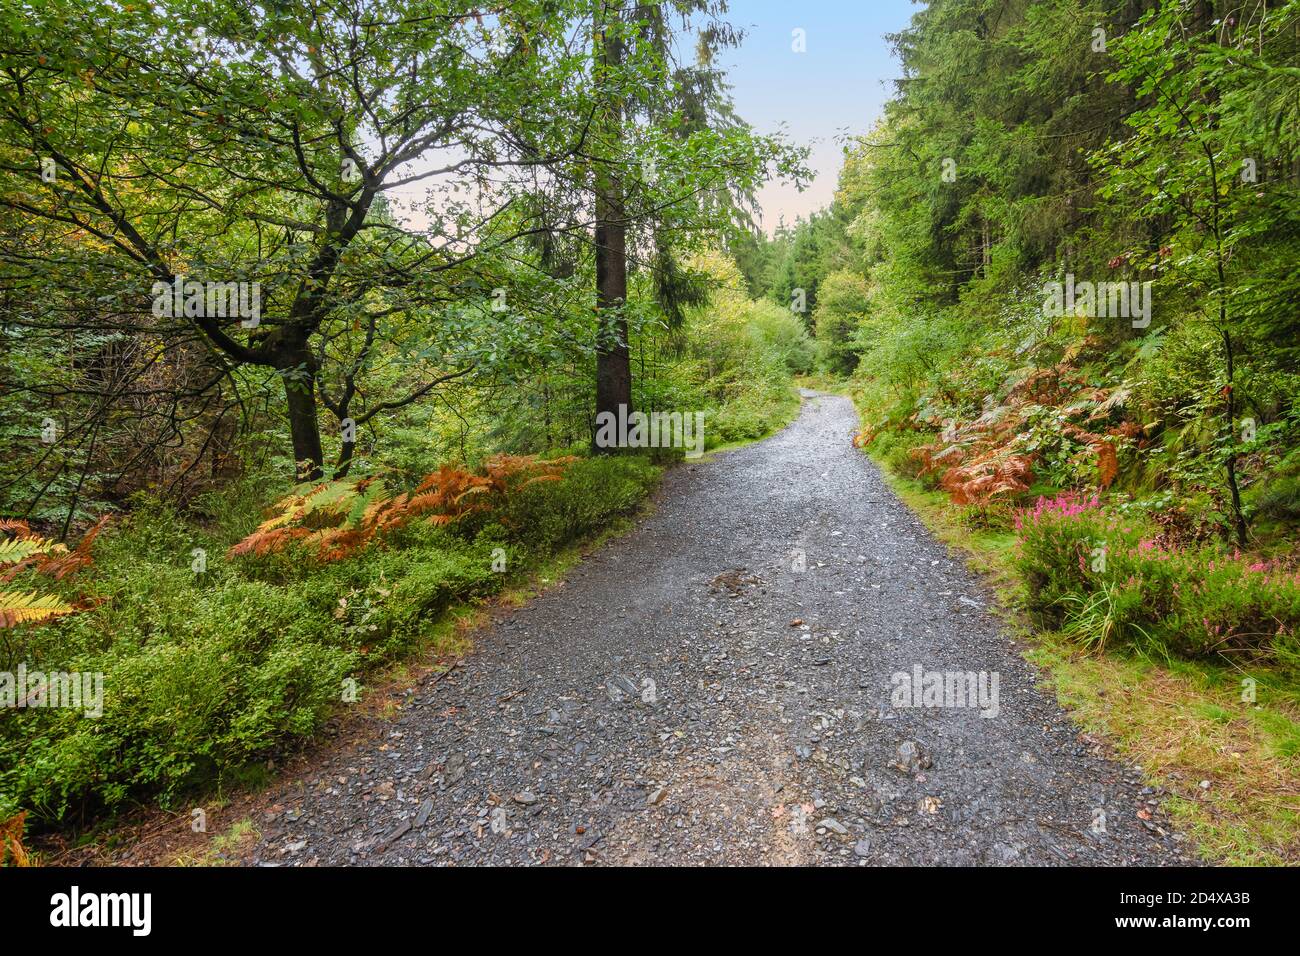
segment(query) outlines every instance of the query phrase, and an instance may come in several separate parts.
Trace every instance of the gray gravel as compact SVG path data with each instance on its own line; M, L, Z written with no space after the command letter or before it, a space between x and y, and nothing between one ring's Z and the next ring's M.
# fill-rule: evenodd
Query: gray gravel
M668 864L1157 865L1183 863L1188 852L1135 770L1103 758L1036 683L1036 675L990 613L979 583L888 490L874 466L849 443L858 419L847 399L807 392L800 419L775 437L669 473L652 516L575 567L566 582L476 634L476 651L449 674L416 690L380 739L334 750L309 775L284 785L253 861L271 865ZM999 691L996 717L969 706L894 707L891 674L922 671L996 673Z

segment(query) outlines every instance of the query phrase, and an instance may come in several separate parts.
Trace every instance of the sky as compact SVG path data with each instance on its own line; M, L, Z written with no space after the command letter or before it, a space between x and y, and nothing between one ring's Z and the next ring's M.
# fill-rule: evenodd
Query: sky
M809 164L817 175L810 187L800 194L791 184L769 183L759 194L765 232L772 233L783 216L787 224L831 203L842 159L842 137L868 132L879 116L902 70L883 35L904 29L921 5L910 0L731 0L728 20L748 33L741 47L722 51L717 62L727 70L737 113L760 133L776 132L783 122L792 142L813 146ZM795 29L804 30L806 52L797 53L792 49Z
M802 193L791 183L771 182L760 190L761 226L770 236L782 220L789 224L832 202L843 157L843 138L868 132L880 115L902 70L884 35L904 29L924 0L730 0L727 21L747 34L740 46L720 51L715 62L725 70L737 114L762 134L784 130L791 142L812 147L809 164L816 176ZM421 209L430 184L419 182L389 191L395 214L411 228L428 228L428 217ZM437 164L427 156L403 172L419 172ZM678 55L693 56L693 39L678 47ZM803 52L795 52L795 30L802 30Z

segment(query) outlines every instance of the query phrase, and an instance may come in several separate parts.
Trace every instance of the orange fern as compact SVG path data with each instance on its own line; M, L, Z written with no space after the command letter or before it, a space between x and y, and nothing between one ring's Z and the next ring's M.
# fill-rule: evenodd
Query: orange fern
M23 845L24 827L26 813L24 811L8 819L0 822L0 866L7 865L18 867L29 867L34 864Z
M303 539L312 535L309 529L298 527L278 527L267 530L257 530L231 548L228 553L231 557L238 556L251 555L260 557L283 550L291 541Z
M9 583L28 570L60 580L93 562L92 547L96 538L110 520L106 515L84 534L76 549L69 553L66 546L33 533L27 522L19 519L0 519L0 530L13 536L0 541L0 583ZM43 622L75 612L79 608L52 594L41 594L34 590L24 591L0 590L0 628L9 628L24 624Z
M75 549L69 553L50 557L37 565L37 572L51 576L56 580L61 580L68 575L93 563L92 547L95 540L111 520L111 516L105 515L85 533Z
M1113 483L1118 474L1119 467L1117 454L1114 444L1108 441L1102 440L1090 446L1098 454L1098 481L1101 488L1106 489Z
M323 482L284 498L273 507L275 512L251 534L230 549L230 556L263 556L282 551L292 545L314 551L316 559L327 562L345 559L374 541L418 518L437 526L447 525L472 513L490 510L502 497L536 482L559 480L574 457L541 460L531 456L496 456L485 461L481 475L446 465L424 477L411 492L388 497L380 478L367 478L353 484L345 481Z
M977 459L948 469L941 480L941 486L948 492L956 504L986 504L998 496L1027 491L1033 479L1032 461L1029 455L992 451Z

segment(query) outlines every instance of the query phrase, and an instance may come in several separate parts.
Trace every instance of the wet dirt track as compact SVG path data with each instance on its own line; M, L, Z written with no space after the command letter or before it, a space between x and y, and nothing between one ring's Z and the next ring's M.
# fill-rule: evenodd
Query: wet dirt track
M560 585L475 635L476 650L448 675L415 689L383 739L340 749L275 796L283 811L265 826L253 862L278 865L671 864L1161 865L1185 862L1186 844L1178 842L1135 771L1093 753L1000 628L976 580L889 491L872 463L849 443L858 421L849 399L807 393L799 420L771 439L670 471L651 516L583 561ZM997 675L996 716L971 706L893 707L893 673L921 671Z

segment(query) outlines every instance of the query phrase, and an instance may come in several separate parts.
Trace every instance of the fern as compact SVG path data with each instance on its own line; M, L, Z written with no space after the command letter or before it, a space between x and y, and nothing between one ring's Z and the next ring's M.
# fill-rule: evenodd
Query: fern
M974 421L950 424L936 442L915 447L909 453L919 465L918 475L939 474L939 483L955 504L986 505L1001 497L1025 493L1034 481L1034 467L1043 460L1035 445L1025 449L1023 434L1035 411L1047 407L1060 408L1058 434L1086 447L1097 458L1096 486L1103 491L1112 485L1119 474L1118 441L1131 440L1141 433L1141 426L1124 420L1111 427L1073 424L1067 419L1084 417L1088 423L1105 421L1124 407L1131 390L1122 386L1110 390L1089 386L1074 365L1092 342L1087 339L1068 350L1061 362L1051 368L1025 368L1012 375L1013 382L1000 404L987 407ZM867 444L871 438L863 436L854 443ZM913 421L919 424L923 419L913 415Z
M75 550L69 553L67 546L33 534L26 522L15 519L0 519L0 530L9 532L16 537L0 541L0 582L9 582L30 568L41 574L60 580L73 572L91 564L93 542L110 520L106 515L84 535ZM55 595L41 595L36 592L0 591L0 629L22 624L38 622L73 613L76 609Z
M57 557L51 557L40 562L37 568L38 572L52 577L56 580L60 580L75 571L88 566L93 562L92 548L95 540L110 521L110 516L105 516L87 531L73 551L68 552L60 546L64 553Z
M29 867L34 865L23 844L26 811L22 811L7 820L0 821L0 866Z
M36 556L66 551L66 547L50 540L35 536L13 538L0 542L0 565L17 563Z
M315 554L316 559L325 562L346 559L382 536L418 518L437 526L448 525L471 513L488 510L504 496L536 482L559 480L574 456L543 461L534 457L498 455L486 461L480 475L447 465L424 477L411 492L390 496L381 478L371 477L354 483L346 480L318 483L278 501L272 514L251 534L230 549L230 556L263 556L281 552L293 545Z
M0 628L12 627L19 624L37 622L73 613L75 608L53 595L38 595L34 590L26 593L11 591L0 591Z

